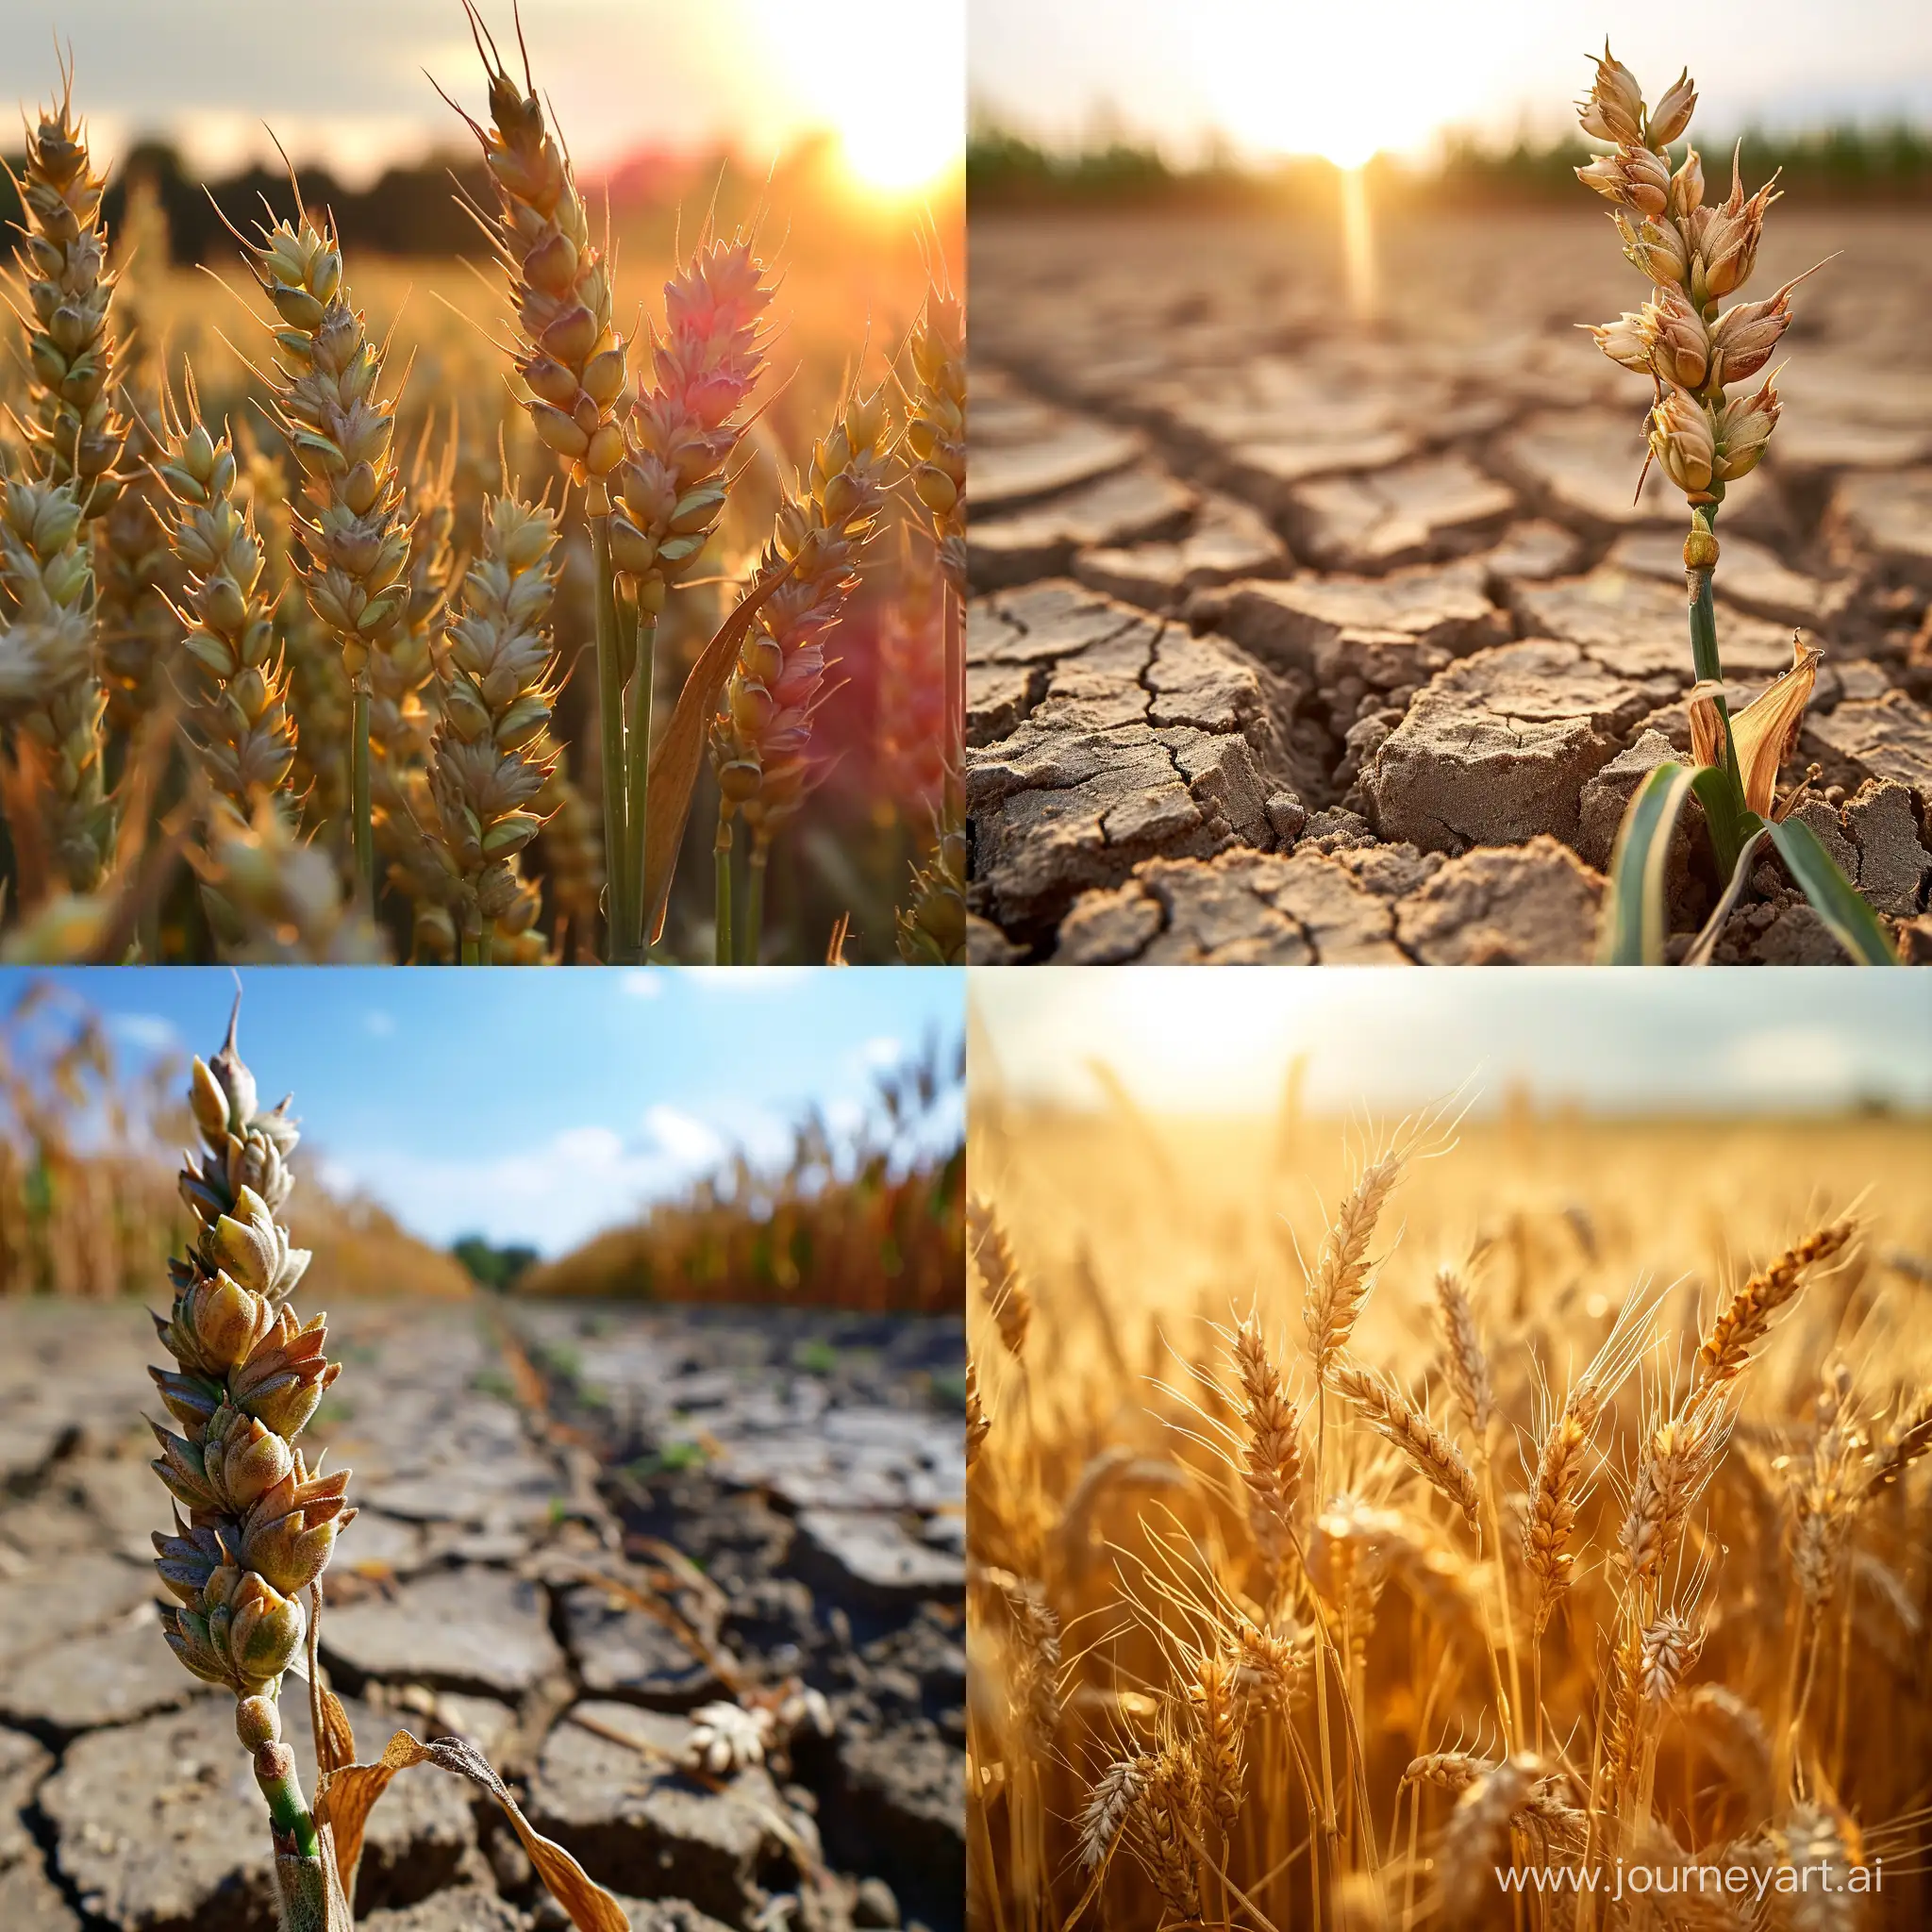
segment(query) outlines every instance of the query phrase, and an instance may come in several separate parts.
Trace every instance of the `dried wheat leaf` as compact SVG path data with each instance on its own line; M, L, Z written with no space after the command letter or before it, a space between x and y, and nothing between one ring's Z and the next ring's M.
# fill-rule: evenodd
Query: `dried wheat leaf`
M706 750L708 722L753 617L791 573L793 564L788 563L749 591L713 638L688 675L648 774L650 809L645 837L645 910L647 929L654 943L661 935L674 870Z
M469 1741L455 1737L425 1744L405 1729L394 1733L377 1763L348 1767L333 1775L317 1809L335 1827L340 1842L354 1854L341 1858L345 1883L352 1883L367 1816L396 1772L425 1761L465 1777L491 1793L504 1808L541 1878L581 1932L630 1932L628 1918L612 1895L592 1881L570 1853L535 1831L494 1770Z
M319 1657L319 1631L323 1604L320 1578L310 1585L311 1610L308 1637L310 1709L318 1778L322 1780L355 1762L356 1747L353 1729L341 1700L323 1682Z

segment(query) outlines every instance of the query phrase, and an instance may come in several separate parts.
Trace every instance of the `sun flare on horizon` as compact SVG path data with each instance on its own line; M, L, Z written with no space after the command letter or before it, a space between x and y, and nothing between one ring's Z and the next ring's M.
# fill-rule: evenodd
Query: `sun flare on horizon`
M826 32L824 17L789 0L754 0L754 10L773 70L785 88L836 136L844 163L857 188L887 200L909 197L941 181L960 166L964 149L965 0L932 0L925 7L910 9L861 0L841 9L839 32Z

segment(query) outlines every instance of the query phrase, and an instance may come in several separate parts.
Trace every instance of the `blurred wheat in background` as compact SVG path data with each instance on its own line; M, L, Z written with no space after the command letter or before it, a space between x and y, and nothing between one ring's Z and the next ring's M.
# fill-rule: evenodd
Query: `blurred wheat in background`
M1297 1060L1277 1119L1146 1112L1110 1073L1101 1111L1008 1090L976 1056L972 1124L970 1841L975 1924L1035 1926L1907 1926L1924 1923L1927 1489L1921 1460L1932 1439L1922 1300L1932 1267L1924 1113L1614 1118L1523 1095L1488 1119L1441 1108L1380 1128L1312 1112ZM1620 1861L1654 1890L1611 1895ZM1779 1882L1803 1865L1825 1868L1799 1896ZM1732 1867L1764 1896L1722 1890ZM1317 1056L1353 1065L1345 1039Z
M484 81L443 73L452 138L475 142L452 181L427 167L366 198L305 175L242 176L197 209L168 155L139 146L112 183L89 146L85 76L65 66L11 173L19 199L0 516L0 723L5 728L5 950L15 959L557 961L786 958L951 962L963 953L956 682L963 541L965 371L956 190L921 210L862 206L807 148L763 178L728 163L712 178L579 181L518 33L507 55L470 10ZM345 241L332 199L380 246ZM478 264L455 261L454 221Z
M958 1309L964 1257L964 1147L959 1117L964 1067L961 1042L936 1034L872 1073L869 1103L831 1120L821 1103L801 1105L783 1148L738 1146L691 1181L639 1207L620 1197L603 1204L602 1230L542 1261L532 1248L471 1236L439 1249L355 1187L311 1190L304 1222L318 1280L336 1297L464 1297L482 1287L543 1297L825 1307L895 1314L946 1314ZM177 1094L183 1062L170 1054L142 1059L72 985L17 978L0 1030L0 1296L46 1295L101 1300L142 1294L189 1233L191 1217L174 1180L176 1151L192 1130Z

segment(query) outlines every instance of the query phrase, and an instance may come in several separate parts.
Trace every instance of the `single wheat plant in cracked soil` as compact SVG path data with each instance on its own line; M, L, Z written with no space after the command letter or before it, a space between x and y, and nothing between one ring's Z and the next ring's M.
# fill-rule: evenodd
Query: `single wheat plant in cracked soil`
M1923 212L1779 206L1776 185L1724 187L1681 141L1695 103L1687 79L1651 107L1607 56L1583 109L1585 133L1612 151L1580 172L1612 208L1652 299L1629 312L1629 270L1579 211L1404 205L1380 213L1378 315L1346 310L1330 232L1295 218L1116 210L974 217L979 374L969 558L968 807L974 958L994 961L1567 962L1600 957L1783 963L1932 957L1932 367L1919 318L1932 293ZM1647 418L1626 368L1652 379ZM1753 272L1767 294L1732 300Z
M975 1127L970 1466L970 1841L977 1923L1023 1927L1739 1927L1874 1932L1924 1924L1929 1729L1923 1689L1932 1390L1921 1315L1932 1226L1911 1177L1926 1157L1926 1122L1600 1124L1525 1115L1447 1137L1437 1116L1360 1141L1326 1123L1290 1122L1272 1148L1254 1122L1036 1115L1017 1107Z
M355 1515L345 1503L349 1473L308 1470L298 1438L341 1368L325 1357L325 1318L302 1322L288 1304L310 1259L275 1218L294 1185L290 1161L299 1136L286 1102L262 1109L231 1022L226 1042L211 1062L194 1060L190 1099L203 1143L200 1160L183 1171L182 1191L199 1224L198 1238L172 1268L175 1292L170 1318L155 1324L176 1369L150 1372L179 1434L154 1424L161 1453L154 1467L175 1502L174 1535L155 1535L159 1580L179 1602L161 1620L167 1644L193 1675L234 1692L236 1733L266 1802L283 1932L346 1932L368 1814L397 1772L427 1761L469 1778L499 1798L539 1875L582 1932L628 1932L626 1913L564 1850L531 1828L506 1787L470 1742L456 1737L426 1744L398 1729L375 1762L358 1764L349 1716L323 1676L317 1650L325 1573L338 1533ZM282 1738L279 1693L305 1652L315 1761L315 1807L311 1811L293 1753Z

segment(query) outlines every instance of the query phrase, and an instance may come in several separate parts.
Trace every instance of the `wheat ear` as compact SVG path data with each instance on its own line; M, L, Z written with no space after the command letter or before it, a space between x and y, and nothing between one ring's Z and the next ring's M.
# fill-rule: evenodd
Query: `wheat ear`
M1713 1322L1698 1351L1693 1394L1735 1378L1749 1364L1753 1351L1767 1334L1773 1315L1797 1294L1808 1271L1839 1254L1852 1239L1857 1224L1848 1218L1816 1230L1780 1255L1768 1268L1755 1274L1732 1294Z
M292 557L313 611L338 641L352 691L352 812L358 875L367 903L375 901L370 765L371 658L405 644L408 637L409 538L393 446L393 405L380 398L381 355L346 291L341 253L332 220L317 225L304 210L295 224L279 223L246 246L252 266L277 316L275 395L280 422L307 486L307 508L296 514L297 545Z
M464 960L490 964L501 940L511 945L533 926L540 902L520 874L520 856L544 823L537 803L555 763L549 728L557 694L557 662L549 624L556 588L556 517L548 510L505 494L486 505L481 550L465 577L460 612L451 626L441 669L441 718L435 733L431 784L444 853L458 882L457 907Z
M1472 1534L1479 1530L1480 1494L1474 1473L1444 1432L1390 1378L1349 1357L1338 1357L1329 1377L1337 1391L1351 1402L1371 1428L1400 1450L1412 1468L1461 1511Z
M345 1503L349 1473L311 1474L295 1441L340 1368L325 1357L324 1317L302 1324L287 1304L309 1260L276 1219L293 1186L290 1161L299 1136L286 1105L261 1109L253 1077L238 1054L232 1019L226 1041L211 1061L194 1060L189 1094L203 1153L181 1175L181 1191L196 1224L188 1253L170 1265L175 1292L170 1317L155 1325L177 1368L150 1373L181 1436L152 1424L161 1453L153 1466L178 1504L174 1535L156 1534L157 1571L176 1603L161 1612L165 1640L189 1672L235 1694L238 1737L251 1757L277 1834L306 1859L319 1856L317 1837L288 1747L281 1742L277 1704L282 1675L294 1663L306 1633L299 1594L320 1578L340 1531L356 1514Z
M1307 1277L1304 1302L1304 1320L1307 1344L1319 1380L1327 1381L1333 1362L1347 1345L1371 1287L1368 1251L1380 1214L1404 1168L1402 1155L1393 1151L1363 1168L1328 1228L1316 1270Z
M977 1196L969 1198L966 1218L970 1247L979 1269L988 1304L1008 1354L1017 1361L1024 1361L1024 1344L1032 1310L1032 1299L994 1208Z
M259 591L264 557L250 515L238 500L238 468L228 436L214 437L201 421L191 378L185 415L171 415L164 456L156 473L175 510L171 541L185 577L176 612L187 630L186 650L196 670L200 688L192 715L195 749L216 796L244 824L284 787L293 764L296 740L288 707L288 682L270 608Z
M1480 1454L1486 1441L1494 1407L1489 1365L1469 1296L1456 1270L1446 1265L1439 1268L1435 1282L1450 1384L1457 1406Z

